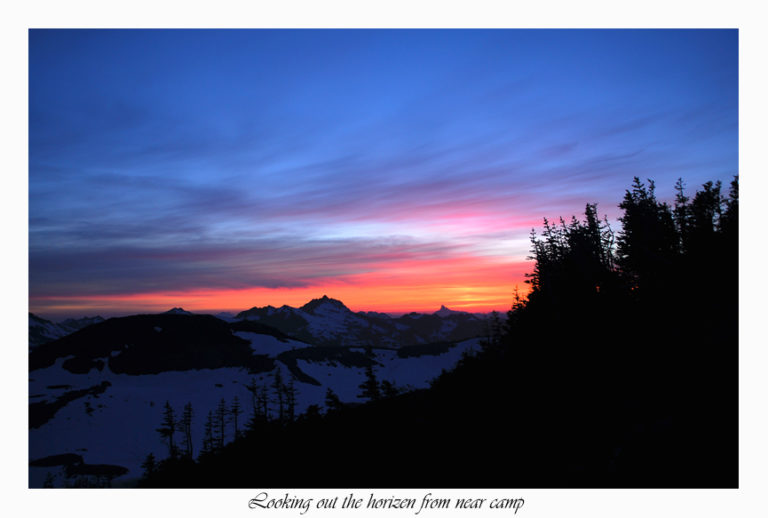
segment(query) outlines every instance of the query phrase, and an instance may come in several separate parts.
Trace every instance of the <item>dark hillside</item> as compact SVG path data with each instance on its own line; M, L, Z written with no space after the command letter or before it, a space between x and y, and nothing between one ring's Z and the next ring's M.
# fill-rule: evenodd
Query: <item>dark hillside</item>
M55 341L39 346L30 353L30 371L53 365L57 358L73 356L64 362L64 368L73 372L87 372L93 368L102 368L106 363L114 373L149 374L172 370L182 370L225 367L248 367L258 371L271 368L271 360L252 355L249 342L235 336L226 322L208 315L160 314L156 315L140 315L111 319L85 328Z
M376 396L367 405L345 406L328 393L324 417L315 409L292 422L256 418L246 436L181 468L169 461L142 482L150 486L185 487L623 487L641 488L738 487L738 183L734 180L728 198L720 194L720 185L708 183L690 199L680 194L673 207L656 199L652 182L647 187L637 179L620 206L624 210L621 232L616 236L605 221L598 220L596 206L587 204L584 219L545 225L541 236L532 234L532 257L537 262L529 278L532 290L527 301L516 300L503 328L490 336L481 354L465 357L453 371L439 376L430 389L383 397L369 388L377 383L371 374L364 388ZM709 282L713 271L725 279L714 293ZM342 467L329 474L329 465Z

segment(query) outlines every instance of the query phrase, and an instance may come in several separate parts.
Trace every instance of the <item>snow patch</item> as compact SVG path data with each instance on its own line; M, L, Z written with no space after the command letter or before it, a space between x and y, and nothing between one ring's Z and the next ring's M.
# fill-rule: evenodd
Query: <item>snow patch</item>
M272 372L253 374L242 368L227 368L178 371L141 375L115 374L107 367L101 370L93 369L85 374L73 374L63 369L62 364L68 358L58 358L53 366L35 371L29 383L30 401L52 400L68 391L85 389L108 381L111 385L102 394L85 396L71 402L56 412L53 418L38 428L29 430L29 458L34 459L65 453L79 453L88 464L111 464L123 466L129 470L128 474L115 480L115 485L138 478L141 474L141 464L150 452L158 459L167 457L167 449L156 430L162 418L163 406L167 400L179 415L187 402L192 404L194 414L192 431L196 455L199 451L204 433L205 417L223 398L229 406L236 395L244 409L241 424L247 423L251 394L247 389L252 379L259 385L270 385ZM393 349L372 349L376 377L380 381L389 380L399 388L414 389L428 387L431 380L441 373L454 367L464 352L479 351L479 338L459 343L442 354L403 358ZM326 361L318 362L300 359L296 363L300 370L320 382L320 386L294 380L297 393L297 413L303 412L312 404L323 407L327 388L332 389L343 402L361 402L359 385L365 380L365 369ZM291 340L283 342L271 336L247 332L236 332L238 336L249 341L254 352L275 357L284 351L311 346L301 342ZM41 487L48 472L56 469L37 468L29 470L29 487ZM286 380L289 376L288 369L281 362L275 362ZM228 440L232 439L232 426L227 429Z

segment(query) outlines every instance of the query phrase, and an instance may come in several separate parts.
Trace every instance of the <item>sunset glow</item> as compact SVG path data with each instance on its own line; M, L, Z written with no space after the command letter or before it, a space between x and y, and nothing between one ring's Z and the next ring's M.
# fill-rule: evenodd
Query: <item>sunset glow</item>
M37 301L50 312L71 311L87 314L102 312L118 307L129 313L163 311L175 306L183 306L187 311L202 312L238 312L253 306L280 305L300 306L312 299L326 295L342 301L354 311L374 311L398 314L412 311L434 312L444 303L453 309L474 312L509 311L515 286L521 295L527 293L528 288L524 281L524 274L529 268L528 264L468 257L444 261L402 261L373 266L374 272L341 277L332 281L302 287L256 288L157 292L74 296L70 297L38 297Z
M29 219L30 311L51 318L100 314L104 316L163 311L180 306L192 312L238 312L254 306L300 305L324 295L341 300L353 311L433 312L442 306L476 312L510 310L515 289L526 294L530 230L541 226L542 219L581 214L586 203L597 203L615 226L619 200L634 176L655 178L661 199L671 199L674 180L681 176L692 189L711 178L727 181L738 169L736 31L586 31L446 30L254 31L32 30L30 34L30 88Z

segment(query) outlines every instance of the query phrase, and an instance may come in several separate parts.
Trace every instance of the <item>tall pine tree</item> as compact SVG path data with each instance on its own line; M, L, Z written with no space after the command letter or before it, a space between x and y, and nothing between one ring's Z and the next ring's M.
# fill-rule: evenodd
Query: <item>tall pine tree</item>
M343 404L337 394L329 387L326 392L325 399L325 405L327 413L333 413L338 411L342 409Z
M283 423L285 419L285 396L281 368L278 366L275 370L272 385L273 392L278 411L278 422Z
M235 439L239 437L238 420L239 414L240 416L242 412L238 396L234 396L234 398L230 410L230 415L232 416L232 420L234 425L234 437Z
M214 436L214 430L215 428L213 411L209 411L205 423L203 443L201 453L204 454L210 453L214 451L216 447L217 443Z
M156 430L167 445L169 450L169 457L173 459L177 457L177 451L174 438L177 428L177 421L173 409L168 401L166 401L163 412L163 416L160 428Z
M371 401L375 401L381 399L381 393L379 384L376 378L373 366L370 363L366 368L365 372L366 378L364 382L359 387L361 391L358 397L370 399Z
M180 431L182 435L182 447L185 456L191 458L193 457L192 426L193 412L191 403L189 401L184 407L183 413L180 422Z
M292 374L290 375L287 382L284 386L286 413L286 417L290 423L295 420L296 416L297 392Z
M225 433L227 418L229 413L226 402L222 397L219 403L214 414L214 438L219 449L224 447L225 440Z

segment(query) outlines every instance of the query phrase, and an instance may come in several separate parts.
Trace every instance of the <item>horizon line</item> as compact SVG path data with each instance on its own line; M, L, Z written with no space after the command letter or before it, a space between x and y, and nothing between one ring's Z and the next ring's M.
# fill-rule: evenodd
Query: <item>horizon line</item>
M76 319L100 317L105 319L125 317L139 315L155 315L168 313L176 308L195 315L209 315L230 314L234 317L243 312L256 308L272 307L276 309L287 306L296 309L300 309L305 305L315 300L326 298L340 302L352 313L373 313L384 314L394 318L398 318L413 313L417 314L430 315L438 312L444 308L454 311L471 314L489 314L493 312L505 313L511 309L511 301L506 309L488 309L488 304L442 304L435 309L389 310L384 311L373 309L354 309L348 306L341 300L325 295L313 298L301 305L295 306L288 304L275 305L271 304L255 305L244 309L226 308L201 308L189 310L184 308L183 304L172 305L166 309L159 309L151 307L119 310L119 308L110 308L106 311L86 313L73 310L72 306L61 308L61 311L51 311L47 308L36 311L29 304L28 314L56 323L69 319Z

